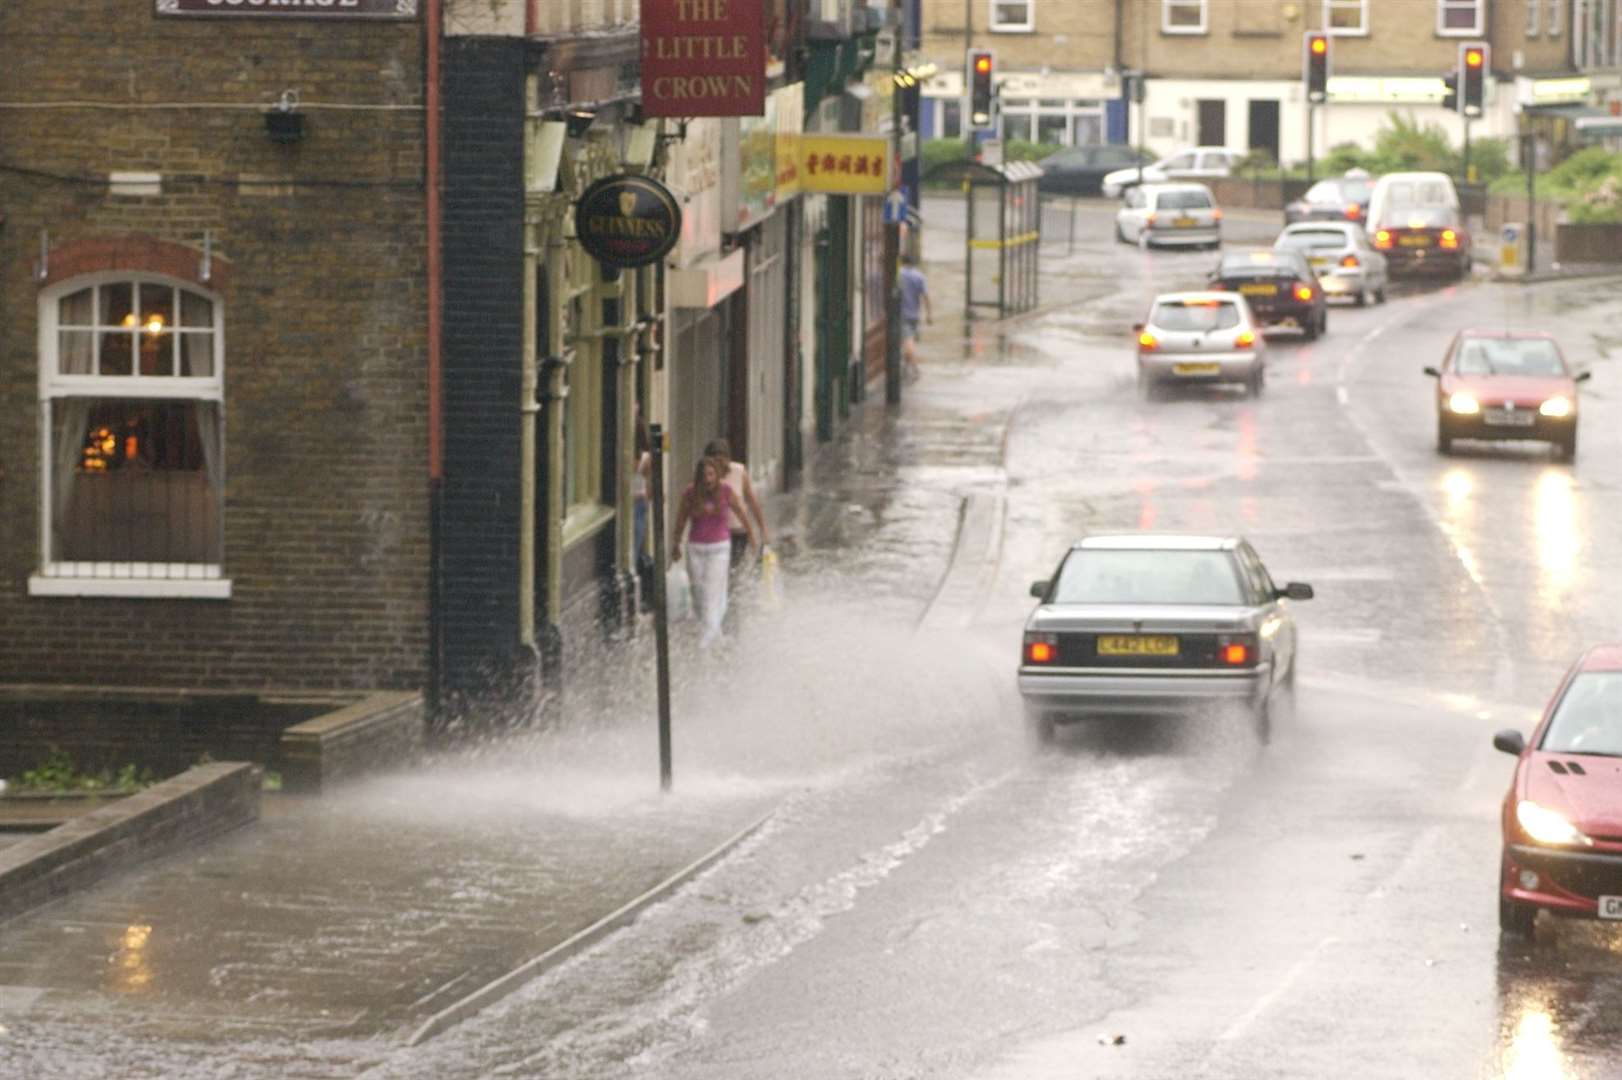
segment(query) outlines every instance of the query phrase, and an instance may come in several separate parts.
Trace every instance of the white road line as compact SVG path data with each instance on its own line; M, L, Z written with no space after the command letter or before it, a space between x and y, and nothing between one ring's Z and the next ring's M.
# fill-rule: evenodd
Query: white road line
M1334 935L1323 939L1293 966L1277 986L1259 999L1236 1021L1217 1038L1219 1042L1232 1041L1242 1036L1249 1027L1305 974L1327 947L1339 943L1340 939Z

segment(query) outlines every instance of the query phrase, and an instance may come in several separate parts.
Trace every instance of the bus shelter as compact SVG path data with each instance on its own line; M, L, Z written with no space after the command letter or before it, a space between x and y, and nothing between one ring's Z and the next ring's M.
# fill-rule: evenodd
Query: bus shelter
M967 160L942 163L931 170L925 179L960 183L965 196L966 227L965 278L965 306L972 316L978 308L994 308L998 318L1032 309L1038 304L1039 285L1040 205L1038 182L1044 170L1033 162L1016 161L993 165Z

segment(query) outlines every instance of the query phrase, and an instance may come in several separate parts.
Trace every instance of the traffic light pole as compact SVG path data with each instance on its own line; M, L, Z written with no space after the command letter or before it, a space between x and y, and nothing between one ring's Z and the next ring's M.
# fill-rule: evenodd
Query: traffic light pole
M1462 165L1462 181L1467 184L1474 183L1471 162L1471 118L1466 114L1463 118Z
M886 280L886 351L885 392L887 405L899 405L902 399L902 328L899 268L901 221L891 220L884 225L884 261ZM892 91L892 161L896 174L894 190L899 190L899 177L902 151L903 89L894 79L903 71L904 10L897 0L895 8ZM886 200L888 204L890 191L886 190Z
M1317 104L1309 102L1307 109L1306 159L1307 179L1309 185L1315 180L1315 165L1314 150Z

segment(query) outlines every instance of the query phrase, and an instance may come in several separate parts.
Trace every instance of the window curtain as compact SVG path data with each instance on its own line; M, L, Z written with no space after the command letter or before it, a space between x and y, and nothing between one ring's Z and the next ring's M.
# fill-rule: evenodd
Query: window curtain
M212 499L213 518L211 532L214 538L210 558L214 564L223 563L223 439L221 427L221 409L219 401L199 400L195 402L198 433L204 459L206 479Z
M57 398L52 401L54 444L52 458L52 477L53 513L51 534L53 559L60 559L67 531L67 512L74 491L79 464L83 455L89 417L93 401L83 398Z

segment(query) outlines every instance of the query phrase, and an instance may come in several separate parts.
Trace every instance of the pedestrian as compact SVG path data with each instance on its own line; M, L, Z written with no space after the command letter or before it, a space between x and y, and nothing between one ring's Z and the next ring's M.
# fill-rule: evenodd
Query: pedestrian
M728 439L719 438L709 441L704 450L705 455L718 461L723 469L723 480L741 499L745 509L752 517L759 540L758 550L763 550L768 542L768 533L762 509L745 463L732 458ZM746 530L747 523L743 511L738 511L729 516L729 532L731 543L732 567L735 569L745 565L744 557L748 550L750 535Z
M648 524L650 512L651 438L648 426L638 405L635 426L635 446L637 457L632 480L633 512L633 565L638 575L645 578L652 565L652 558L648 546Z
M723 479L724 471L719 460L706 456L697 462L692 483L683 491L674 528L671 556L673 562L681 560L683 536L690 524L688 572L695 610L703 626L701 646L709 646L719 638L727 607L731 550L728 516L730 510L743 521L749 544L755 543L754 529L737 494Z
M916 377L920 371L916 345L919 335L920 316L931 325L933 321L932 302L928 291L926 278L911 255L904 255L901 260L902 266L899 277L901 319L902 325L902 353L909 375Z

